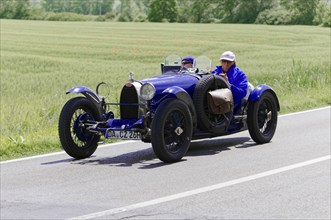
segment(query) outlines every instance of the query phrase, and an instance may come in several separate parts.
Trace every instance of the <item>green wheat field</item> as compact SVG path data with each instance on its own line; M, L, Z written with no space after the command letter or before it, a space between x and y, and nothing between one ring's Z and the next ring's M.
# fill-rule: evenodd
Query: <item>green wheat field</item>
M275 26L228 24L129 23L113 22L65 22L1 20L1 113L0 160L4 160L62 150L60 145L57 131L58 119L62 107L68 99L74 96L65 92L73 86L82 85L87 86L94 90L97 83L103 81L110 84L111 91L109 101L118 101L120 89L128 79L129 72L133 71L136 80L160 74L160 66L165 56L171 54L200 56L205 55L212 59L214 66L219 64L219 55L226 50L233 50L237 56L237 65L246 73L252 85L268 84L275 90L280 100L281 114L330 105L331 101L330 80L330 39L331 29L311 26ZM114 109L117 115L118 110Z

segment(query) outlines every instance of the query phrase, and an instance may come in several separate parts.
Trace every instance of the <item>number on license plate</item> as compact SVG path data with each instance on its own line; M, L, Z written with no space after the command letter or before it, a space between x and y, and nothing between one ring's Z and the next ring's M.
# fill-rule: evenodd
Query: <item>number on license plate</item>
M141 133L136 131L120 131L112 130L108 130L108 138L120 139L124 139L135 140L141 139Z

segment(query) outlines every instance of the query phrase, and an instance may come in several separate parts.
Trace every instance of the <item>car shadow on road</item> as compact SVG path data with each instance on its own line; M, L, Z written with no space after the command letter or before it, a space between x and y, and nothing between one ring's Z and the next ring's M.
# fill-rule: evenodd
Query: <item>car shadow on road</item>
M246 137L238 137L234 138L226 138L210 139L206 139L195 141L192 142L186 156L197 156L212 155L220 153L223 151L231 150L230 146L231 147L240 148L244 148L251 147L256 145L256 143L250 142L250 138Z
M160 167L165 166L169 166L174 165L165 163L159 160L154 153L152 147L144 149L119 155L114 157L102 157L92 156L88 158L79 160L75 159L68 159L56 161L52 161L41 164L44 165L50 165L60 163L69 163L79 165L104 165L120 167L129 167L136 166L140 169L151 169ZM250 141L250 138L246 137L224 138L210 139L205 139L192 141L189 150L185 156L179 163L187 160L185 157L194 157L219 154L223 151L231 150L231 147L240 148L254 147L257 143Z
M105 165L121 167L130 167L136 164L144 164L145 161L151 161L157 158L154 153L152 148L148 148L146 149L140 150L128 153L127 153L112 157L94 158L88 158L81 160L77 160L72 162L73 164L88 165Z
M230 146L231 147L240 148L246 148L256 146L256 142L250 142L251 139L247 137L227 138L222 137L224 138L211 139L207 139L192 141L189 149L185 156L179 163L182 162L186 161L188 159L185 157L194 157L218 154L226 150L231 150ZM162 162L162 161L157 162L159 163L150 163L149 166L147 161L144 165L145 166L141 166L140 169L150 169L159 167L167 165L171 165L172 164L167 164ZM156 160L158 160L157 157Z

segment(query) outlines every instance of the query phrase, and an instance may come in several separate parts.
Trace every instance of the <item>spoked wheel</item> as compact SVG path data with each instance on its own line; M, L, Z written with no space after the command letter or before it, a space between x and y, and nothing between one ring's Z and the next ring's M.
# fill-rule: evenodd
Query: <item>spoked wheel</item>
M100 120L100 116L96 108L92 102L87 99L83 97L77 97L68 101L64 106L61 112L59 120L59 133L60 141L64 150L65 150L67 154L77 159L81 159L86 158L92 155L95 151L97 147L100 136L95 133L93 133L88 130L88 126L92 124L96 121Z
M233 109L229 112L225 114L217 115L219 114L214 114L209 110L207 100L207 93L214 90L224 88L228 88L226 81L222 77L215 75L209 75L201 79L196 86L193 96L193 100L196 110L198 116L198 125L201 130L211 132L218 134L223 132L228 126L232 117Z
M169 163L180 161L187 151L189 147L192 136L193 128L192 116L188 107L183 101L174 99L169 99L160 104L155 114L152 124L152 132L151 136L153 149L158 158L164 162Z
M266 143L270 141L274 135L276 129L278 116L276 99L272 93L266 90L258 101L249 103L247 121L248 125L248 129L251 137L256 143L261 144Z

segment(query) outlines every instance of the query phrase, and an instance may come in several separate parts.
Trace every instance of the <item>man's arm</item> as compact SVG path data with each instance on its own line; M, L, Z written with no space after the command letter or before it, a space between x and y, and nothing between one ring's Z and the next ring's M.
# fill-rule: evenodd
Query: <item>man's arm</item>
M220 75L218 74L222 73L222 67L220 66L216 66L216 68L210 72L213 74Z
M240 102L240 100L246 96L248 88L248 81L246 75L241 71L239 71L237 76L234 82L232 83L230 88L233 94L235 104L241 103Z

